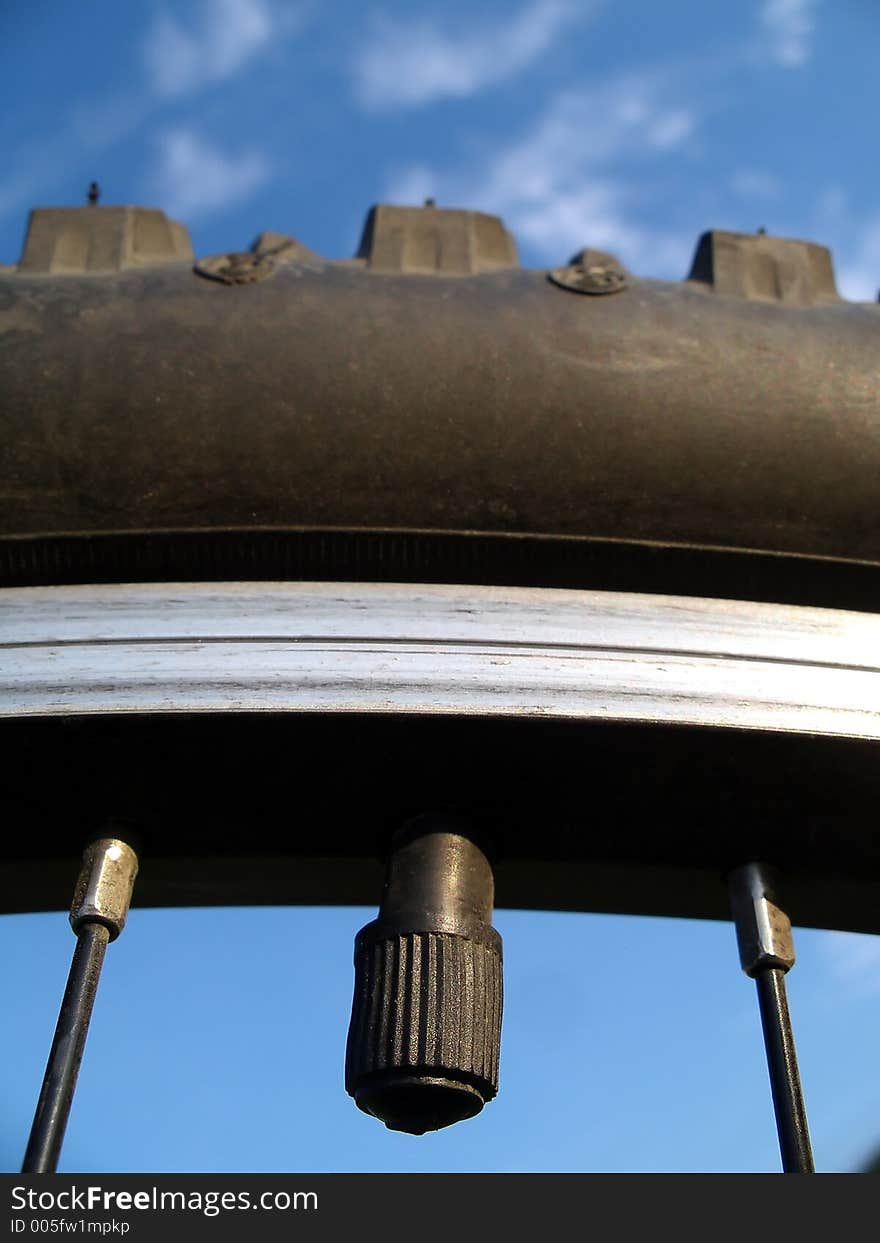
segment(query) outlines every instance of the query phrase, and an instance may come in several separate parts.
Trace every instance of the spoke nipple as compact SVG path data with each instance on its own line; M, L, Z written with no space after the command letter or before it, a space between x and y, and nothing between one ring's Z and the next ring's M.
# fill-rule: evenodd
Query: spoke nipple
M791 921L779 904L776 876L771 866L761 862L751 862L733 870L728 877L732 910L736 929L741 964L744 972L752 977L769 968L787 971L794 965L795 955Z
M92 842L84 852L82 869L79 876L70 913L70 923L75 933L79 933L82 926L89 922L96 922L108 927L111 942L118 937L125 924L138 867L138 858L131 846L121 839L106 837Z

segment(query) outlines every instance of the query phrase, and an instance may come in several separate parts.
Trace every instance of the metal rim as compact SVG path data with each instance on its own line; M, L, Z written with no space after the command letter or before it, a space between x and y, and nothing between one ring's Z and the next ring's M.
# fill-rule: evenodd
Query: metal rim
M437 585L262 582L137 584L6 589L0 595L0 716L9 718L93 714L273 712L387 712L621 720L810 733L880 739L880 617L837 610L667 596L568 590Z

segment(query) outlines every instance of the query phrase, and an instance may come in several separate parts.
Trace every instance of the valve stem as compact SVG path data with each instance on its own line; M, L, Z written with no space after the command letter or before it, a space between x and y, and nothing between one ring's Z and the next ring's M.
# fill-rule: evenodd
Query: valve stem
M815 1170L784 977L796 961L790 919L778 903L774 871L766 863L752 862L735 869L728 877L732 911L736 928L741 964L745 973L755 979L784 1173L811 1173Z
M77 939L62 1004L22 1167L22 1173L53 1173L56 1169L66 1128L107 945L118 937L124 927L139 860L131 846L121 839L105 837L93 842L86 848L70 914L70 922Z
M420 815L394 836L379 916L358 933L355 948L355 991L346 1054L345 1087L360 1109L383 1121L389 1129L420 1135L475 1116L497 1092L502 1002L501 938L491 925L495 884L490 861L472 835L472 827L449 814Z

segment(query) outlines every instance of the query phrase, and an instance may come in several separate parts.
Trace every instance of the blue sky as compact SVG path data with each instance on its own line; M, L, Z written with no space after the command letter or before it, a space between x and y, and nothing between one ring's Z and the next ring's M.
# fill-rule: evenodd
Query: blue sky
M83 202L89 180L101 182L105 201L159 205L189 225L200 253L243 248L262 227L286 231L325 256L344 257L353 253L366 209L375 201L420 202L430 194L440 203L499 212L518 238L524 263L557 263L585 244L614 250L639 275L681 278L700 232L710 227L769 231L821 241L834 248L840 287L848 297L874 300L880 280L880 215L872 119L880 14L873 0L715 0L523 0L515 4L323 3L307 0L204 0L167 4L6 0L0 22L5 58L0 117L6 172L0 191L0 262L15 262L29 206Z
M351 957L354 934L375 913L365 908L133 912L122 938L110 947L60 1168L75 1171L774 1171L779 1163L754 986L740 971L733 929L725 923L606 916L498 911L495 922L505 941L505 1007L499 1096L474 1120L422 1138L395 1134L360 1112L343 1091L342 1070L353 978ZM798 930L798 962L788 980L817 1165L824 1170L856 1169L880 1139L880 950L874 937ZM7 1001L0 1037L0 1168L12 1171L21 1159L73 944L65 914L0 918L0 986Z
M16 262L29 207L83 203L89 181L100 181L104 202L157 205L190 226L198 254L245 248L261 229L281 230L331 258L352 255L367 208L377 200L473 207L502 214L527 265L557 264L585 244L613 251L640 276L683 277L700 231L713 227L808 238L833 247L840 290L849 298L874 300L880 281L880 201L874 116L880 11L873 0L744 0L740 3L530 0L514 4L290 3L242 0L166 4L6 0L0 12L0 128L6 165L0 191L0 262ZM505 944L507 996L500 1096L475 1121L420 1139L392 1134L358 1112L342 1090L342 1061L352 982L351 943L370 910L134 911L123 939L110 950L62 1167L81 1170L775 1170L778 1159L753 987L740 972L730 925L590 916L497 913ZM827 1170L854 1169L880 1140L880 939L803 931L790 987L818 1165ZM8 1171L20 1160L72 948L64 914L0 918L3 996L13 998L0 1033L0 1165Z

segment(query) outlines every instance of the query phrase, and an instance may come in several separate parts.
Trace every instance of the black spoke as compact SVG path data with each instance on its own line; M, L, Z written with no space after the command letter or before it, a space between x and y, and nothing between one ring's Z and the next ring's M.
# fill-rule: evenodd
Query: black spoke
M56 1170L70 1111L107 945L118 936L124 926L138 864L137 856L130 846L118 838L102 838L87 847L76 887L70 920L77 939L62 1004L22 1167L22 1173L50 1173Z
M55 1172L64 1137L105 953L110 937L109 928L93 922L84 925L78 936L62 1005L22 1168L25 1173Z
M814 1165L784 977L796 961L790 920L778 901L774 872L767 864L752 862L736 869L729 876L731 902L743 970L756 981L772 1095L784 1173L813 1173Z
M784 1171L788 1173L810 1173L815 1171L787 997L784 972L777 968L768 968L755 975L777 1127Z

